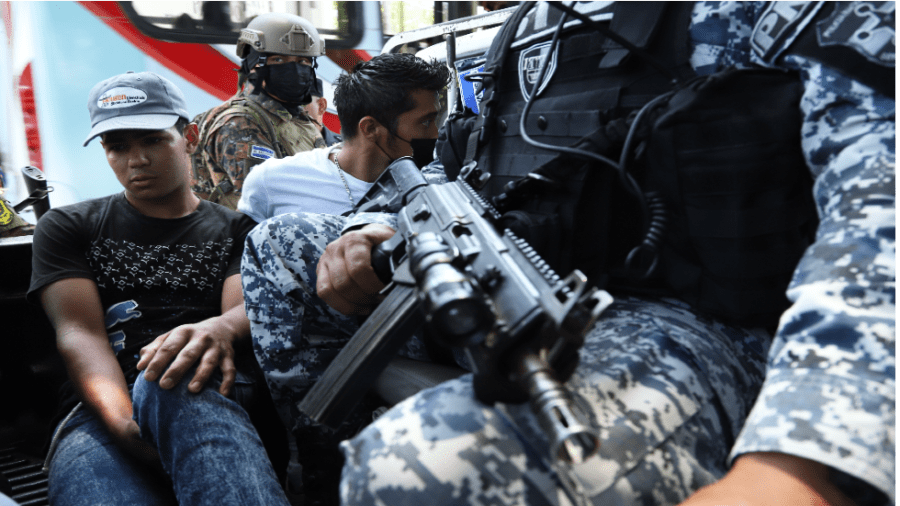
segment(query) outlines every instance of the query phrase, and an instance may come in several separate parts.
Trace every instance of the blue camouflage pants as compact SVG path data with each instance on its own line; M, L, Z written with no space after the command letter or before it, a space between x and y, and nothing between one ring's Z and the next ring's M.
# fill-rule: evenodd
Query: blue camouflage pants
M346 457L340 490L344 504L578 504L583 491L593 504L677 504L697 489L720 478L727 471L729 451L761 386L770 336L765 331L734 328L693 314L686 305L674 300L649 300L621 297L606 311L586 339L579 367L566 385L587 413L601 440L600 455L576 474L586 479L573 479L573 473L556 467L547 459L548 443L526 404L487 406L474 399L470 375L419 393L394 407L341 447ZM336 314L315 298L315 265L328 242L337 238L344 222L340 218L317 215L286 215L264 222L248 236L242 273L255 350L279 409L292 423L298 423L297 403L358 326L354 320Z

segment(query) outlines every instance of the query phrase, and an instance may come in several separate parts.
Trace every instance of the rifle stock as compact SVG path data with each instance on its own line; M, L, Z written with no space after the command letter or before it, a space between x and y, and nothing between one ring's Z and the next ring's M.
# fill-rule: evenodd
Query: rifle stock
M36 220L39 220L50 208L48 192L54 191L52 187L48 187L47 181L41 170L33 166L26 166L22 168L22 173L29 196L14 206L15 212L20 212L32 205Z

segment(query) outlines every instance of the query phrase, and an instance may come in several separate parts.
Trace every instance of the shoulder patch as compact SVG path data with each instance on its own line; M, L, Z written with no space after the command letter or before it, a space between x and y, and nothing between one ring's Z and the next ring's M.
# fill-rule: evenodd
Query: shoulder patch
M817 39L820 46L842 45L851 48L873 63L895 67L895 5L891 0L883 2L838 2L832 14L816 24Z
M771 1L761 15L753 31L750 41L752 48L760 58L767 62L771 62L795 39L802 29L809 21L811 17L821 6L821 2L791 1Z
M531 93L539 76L541 69L548 57L551 42L544 42L532 46L522 51L519 56L519 66L518 64L520 89L523 97L526 101L530 100ZM555 50L549 59L548 67L542 81L538 86L537 95L541 93L549 83L557 67L557 57L559 49L559 45L557 45Z
M275 157L275 151L272 149L264 146L252 145L250 153L250 157L265 160Z

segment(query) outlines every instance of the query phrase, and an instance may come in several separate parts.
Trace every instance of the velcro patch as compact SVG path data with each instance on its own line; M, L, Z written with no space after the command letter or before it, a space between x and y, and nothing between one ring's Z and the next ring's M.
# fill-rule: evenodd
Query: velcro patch
M811 15L821 7L821 3L801 1L778 1L769 3L767 8L762 14L751 36L751 46L760 58L767 62L772 62L788 46L790 42L809 21Z
M265 160L275 157L275 151L272 149L263 146L251 145L250 157Z
M817 24L817 36L820 46L843 45L853 49L873 63L894 67L895 61L895 7L894 2L838 2L831 16Z
M538 88L537 94L540 94L548 85L556 69L557 65L559 46L557 45L552 55L548 53L553 42L544 42L533 46L522 51L519 56L519 78L520 90L525 101L530 100L531 93L538 78L542 67L546 65L548 67ZM545 63L549 55L550 59L549 63Z

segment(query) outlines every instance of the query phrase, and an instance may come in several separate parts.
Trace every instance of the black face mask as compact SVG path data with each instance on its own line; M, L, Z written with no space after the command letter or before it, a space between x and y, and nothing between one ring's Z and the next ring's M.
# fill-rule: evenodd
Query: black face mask
M437 139L416 138L408 140L391 133L392 136L408 144L412 147L413 151L412 159L418 168L422 168L430 163L434 160L434 151ZM394 161L378 144L375 145L390 159L390 163Z
M405 142L407 142L411 145L413 152L412 158L417 167L420 169L430 163L434 160L434 152L437 139L415 138Z
M316 87L316 75L314 67L294 62L275 65L267 65L257 69L259 79L265 81L265 91L290 106L301 106L310 103L312 94Z
M415 138L408 140L404 139L387 128L389 135L409 144L413 150L412 158L417 167L420 169L430 163L434 160L434 152L437 139ZM385 150L376 142L376 146L389 160L389 164L396 160L387 154Z

